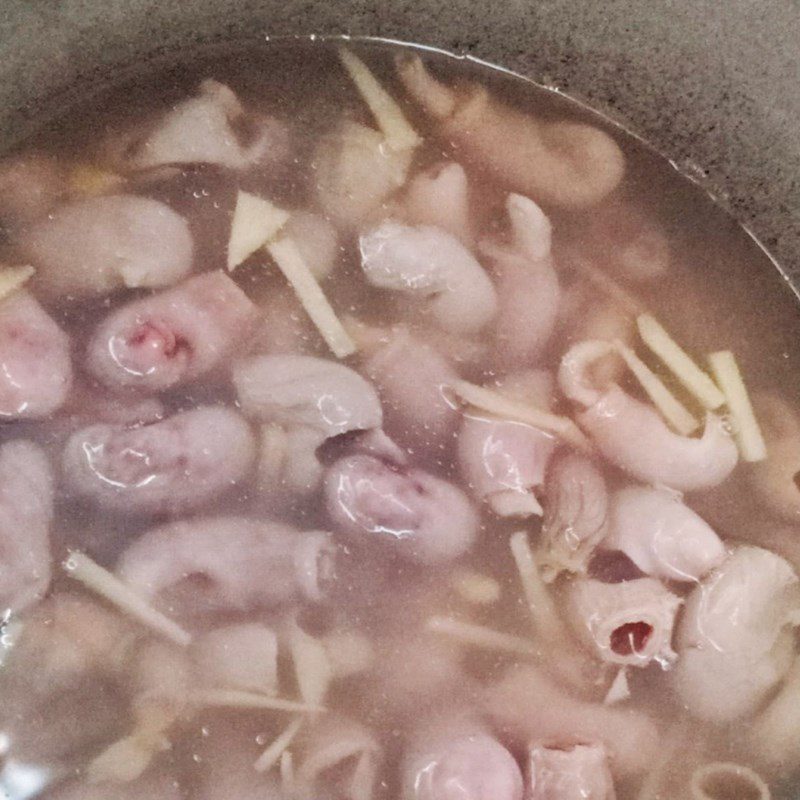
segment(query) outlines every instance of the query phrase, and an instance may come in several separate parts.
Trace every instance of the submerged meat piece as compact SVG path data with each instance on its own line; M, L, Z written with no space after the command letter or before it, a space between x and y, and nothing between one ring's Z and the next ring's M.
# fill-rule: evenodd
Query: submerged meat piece
M81 779L72 780L62 785L47 795L48 800L145 800L180 800L182 794L179 782L172 775L162 772L149 772L143 776L128 783L106 782L94 783Z
M414 735L403 760L402 773L402 800L523 800L523 784L520 769L511 753L478 722L465 717L429 723Z
M274 631L257 622L247 622L216 628L195 639L192 646L192 653L196 675L204 685L219 688L238 689L275 694L278 687L278 640Z
M773 552L750 546L740 546L687 597L685 611L676 630L676 648L680 657L671 675L672 685L691 716L721 724L751 714L788 671L794 656L793 629L800 604L800 582L789 564Z
M288 800L281 789L279 779L274 772L264 773L254 770L254 764L265 747L259 744L262 737L242 726L231 721L215 720L207 726L206 733L199 743L199 762L197 783L191 797L195 800Z
M782 397L770 394L764 394L756 398L756 414L765 436L767 448L767 458L751 466L750 474L755 491L766 506L789 522L800 523L800 417Z
M318 202L324 215L340 228L352 230L367 222L380 208L386 198L403 185L413 154L413 149L393 149L386 147L383 135L375 130L351 121L346 121L337 130L320 140L315 152L313 162L316 166L315 181Z
M445 388L459 378L448 360L426 341L416 336L402 326L391 330L387 337L368 357L363 370L375 382L383 402L387 430L394 439L415 448L432 448L444 446L455 431L460 415L445 396Z
M33 296L25 290L19 290L0 301L0 418L11 419L44 417L58 409L64 402L71 386L72 374L69 339Z
M168 111L136 141L128 142L128 152L124 155L127 166L140 169L170 164L208 163L236 170L283 160L288 150L288 135L284 125L275 119L247 113L234 92L228 86L211 79L202 82L197 96L180 102Z
M463 492L453 484L419 469L398 466L369 455L354 455L340 460L331 467L325 477L325 489L328 514L341 531L362 542L377 541L389 542L409 559L425 564L440 564L456 559L470 548L477 536L478 516Z
M37 283L54 298L69 295L83 296L103 294L125 287L155 288L175 284L192 269L193 243L187 222L165 204L152 199L131 195L112 195L78 200L62 205L41 221L21 232L17 238L19 249L37 268Z
M87 369L110 389L132 388L150 392L158 392L197 379L228 361L243 345L254 326L259 310L230 278L220 270L194 277L167 291L130 302L107 317L94 332L87 348Z
M526 785L526 800L615 800L614 784L609 770L607 753L602 745L590 744L578 744L563 748L536 744L530 748L525 779Z
M0 445L0 613L21 611L41 598L48 588L51 572L51 559L49 533L53 512L53 481L51 468L45 453L36 445L28 441L16 440Z
M172 609L178 608L185 616L224 611L246 612L299 600L320 601L332 577L334 550L328 534L319 531L301 532L281 523L235 517L209 517L175 522L153 529L134 542L122 555L117 570L121 578L148 598L158 598Z
M727 555L724 544L710 526L684 503L679 495L668 490L646 487L629 486L615 493L612 499L609 533L603 546L621 551L645 574L668 580L685 581L696 581L721 563Z
M404 220L413 225L434 226L455 236L466 246L470 246L474 237L470 209L467 177L463 167L455 162L442 162L416 175L409 181L402 203L402 215Z
M268 441L269 430L264 430L262 462L280 460L276 470L285 489L304 493L315 489L321 480L323 468L317 456L317 450L327 439L354 431L380 429L382 422L382 412L379 399L372 385L352 369L330 360L300 355L275 355L271 356L255 356L242 360L235 366L233 378L243 413L259 422L271 423L280 433L280 439L274 436Z
M608 754L611 772L616 778L641 773L650 768L658 752L660 744L658 730L652 720L642 712L634 709L609 706L579 699L567 693L538 668L531 666L512 667L502 678L488 688L483 700L486 713L505 734L511 735L518 746L526 747L533 741L563 748L589 742L602 744Z
M427 300L427 308L438 324L446 330L456 333L470 333L480 330L494 315L497 308L497 296L491 280L474 256L452 235L438 228L422 225L414 227L389 220L361 235L359 242L362 268L368 282L377 287L400 292Z
M562 359L559 374L559 384L567 397L586 407L578 416L578 421L607 459L643 482L667 487L680 491L694 491L718 485L728 477L738 462L738 450L722 418L714 414L708 413L703 436L698 439L677 434L670 429L655 408L632 397L615 384L603 389L595 387L590 372L591 366L611 351L611 344L600 341L584 341L574 346Z
M13 156L0 163L0 227L12 230L42 217L56 205L66 191L64 170L55 158L41 153L29 153Z
M567 597L567 611L575 631L602 660L612 663L645 667L654 660L666 668L676 657L671 644L675 617L682 602L681 598L671 592L658 581L651 578L642 578L616 583L603 583L597 580L580 577L569 585Z
M499 102L484 88L476 85L460 92L443 84L430 74L418 56L410 56L399 62L398 72L407 90L437 124L440 137L463 153L466 158L490 172L496 180L545 204L571 209L589 206L598 202L616 188L624 174L624 158L621 150L610 135L595 127L566 120L542 120Z
M512 194L507 197L506 207L511 227L511 244L500 246L493 243L484 243L482 249L489 260L497 280L498 308L495 325L496 352L500 365L506 368L518 368L534 364L550 340L557 320L561 292L551 253L551 224L537 205L527 197Z
M326 714L309 730L298 750L296 781L303 796L349 800L372 797L382 755L381 748L373 732L357 721L340 715Z
M562 571L585 573L592 555L607 531L609 498L604 476L594 461L577 453L565 452L555 458L547 470L543 493L544 516L541 535L540 563L545 573L554 576Z
M176 513L205 506L248 475L255 456L255 444L249 426L239 414L227 408L208 406L177 414L160 422L133 428L110 424L97 424L76 432L67 440L62 459L63 476L72 490L106 508L124 512Z
M548 463L558 443L554 436L529 425L512 421L466 415L458 435L458 462L462 476L477 497L488 502L500 516L524 516L540 513L541 509L533 491L542 484Z

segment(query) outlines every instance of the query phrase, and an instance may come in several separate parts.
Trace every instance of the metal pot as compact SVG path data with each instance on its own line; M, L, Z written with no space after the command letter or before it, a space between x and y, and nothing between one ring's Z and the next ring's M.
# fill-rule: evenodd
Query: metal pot
M727 0L676 0L668 4L626 0L506 0L501 9L471 0L401 0L265 1L239 0L4 0L0 37L0 147L23 137L43 114L57 113L58 107L89 84L106 81L116 68L181 48L227 40L287 34L338 33L379 36L419 42L490 61L582 98L646 139L712 193L759 237L800 285L800 82L800 6L791 0Z

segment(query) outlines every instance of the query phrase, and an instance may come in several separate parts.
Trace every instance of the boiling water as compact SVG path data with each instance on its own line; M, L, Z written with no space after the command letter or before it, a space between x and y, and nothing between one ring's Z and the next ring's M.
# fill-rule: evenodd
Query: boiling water
M639 141L558 94L471 62L422 51L422 60L445 88L484 85L493 101L476 127L513 108L538 121L549 155L603 171L552 126L567 120L605 132L624 155L624 175L588 202L563 201L561 180L530 194L522 226L536 238L535 254L512 234L506 204L513 187L468 135L433 118L395 71L396 44L353 44L421 138L401 154L385 141L330 43L296 41L201 53L118 77L108 89L63 112L3 168L3 262L36 267L26 286L1 300L5 310L30 291L65 335L31 336L30 309L0 329L4 374L3 444L23 439L38 445L7 463L8 487L0 487L0 594L7 605L2 673L5 791L9 797L176 797L455 798L602 798L617 797L759 797L754 769L779 797L800 758L792 745L767 753L749 731L768 731L784 742L800 734L798 712L775 711L799 682L791 668L797 607L800 440L796 300L768 268L757 245L698 189ZM621 342L642 356L701 426L706 409L638 338L636 316L647 310L704 368L710 351L733 350L767 437L767 460L724 470L718 479L664 479L654 442L677 442L675 432L649 438L654 422L603 438L570 394L561 359L585 339ZM234 209L242 190L293 213L284 232L298 247L358 351L337 360L270 256L260 249L187 302L186 280L225 268ZM228 119L222 150L240 163L151 163L156 131L210 77L234 91L211 89ZM193 641L159 633L74 579L75 550L114 573ZM163 205L143 224L128 207L108 220L126 243L100 254L109 197L146 197ZM174 278L99 277L110 262L134 260L144 247ZM458 377L517 403L490 433L499 408L475 409L451 385ZM616 356L589 374L602 394L613 382L644 403L642 387ZM526 425L519 406L579 420L586 442ZM442 177L443 163L453 181L414 207L408 187L417 176ZM383 412L368 405L370 388L297 355L345 364L375 385ZM214 134L204 111L172 137L171 148ZM55 485L50 517L46 482L24 477L42 453ZM176 431L174 419L208 405L228 410ZM331 532L307 564L297 552L308 531ZM62 391L41 414L15 392ZM498 154L526 146L499 123L493 135ZM675 537L678 561L698 573L681 576L658 542ZM355 212L350 207L382 169L392 173ZM557 548L581 550L568 570L553 569ZM148 377L174 361L186 372L161 384ZM594 538L580 545L581 529L596 502ZM706 472L734 451L726 432ZM697 771L718 761L737 764L706 780ZM14 589L14 575L28 569L33 591ZM89 202L88 210L67 226L64 209ZM263 708L275 696L302 704L297 709ZM349 138L336 133L354 122L373 132ZM144 298L177 291L151 313ZM599 629L618 611L620 623L606 639ZM638 599L623 599L622 584L643 587ZM535 576L521 577L509 543ZM567 760L543 768L530 753ZM449 316L435 309L449 293L455 298ZM324 187L349 179L334 202ZM23 365L40 359L52 381ZM481 481L505 483L500 500ZM114 350L127 335L131 362ZM363 428L389 434L365 440ZM268 147L250 159L263 134Z

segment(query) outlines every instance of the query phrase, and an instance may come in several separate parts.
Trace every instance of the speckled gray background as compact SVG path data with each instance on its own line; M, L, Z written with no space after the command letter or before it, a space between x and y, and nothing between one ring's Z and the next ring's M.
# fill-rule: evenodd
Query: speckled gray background
M490 60L580 96L653 142L664 153L716 191L739 218L748 224L800 282L800 2L793 0L461 0L370 2L355 0L0 0L0 130L20 132L37 107L31 100L74 83L75 76L99 73L120 63L167 51L176 44L250 35L318 32L366 34L418 41Z

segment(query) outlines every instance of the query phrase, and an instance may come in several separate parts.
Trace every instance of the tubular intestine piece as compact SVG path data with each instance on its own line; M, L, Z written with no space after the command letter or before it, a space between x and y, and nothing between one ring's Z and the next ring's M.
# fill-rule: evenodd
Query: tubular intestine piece
M754 800L770 800L771 792L762 777L748 766L730 762L712 762L697 768L691 776L689 787L692 800L742 800L746 798Z
M670 677L680 700L694 717L716 723L723 723L752 713L784 676L791 665L794 653L792 628L800 603L800 581L790 565L772 552L751 546L740 546L715 570L698 585L687 598L685 610L676 632L676 648L680 657Z
M526 790L525 800L615 800L614 784L608 765L608 757L604 747L597 744L578 744L567 747L555 747L536 744L530 747L525 778Z
M553 435L521 423L469 415L465 415L458 437L458 459L462 474L476 496L492 505L496 512L511 500L510 495L518 496L517 509L525 508L524 498L529 497L533 502L528 513L540 513L540 507L532 491L542 483L547 465L557 445L557 440ZM498 495L504 495L497 506L494 502Z
M5 442L0 448L0 608L16 612L23 610L43 597L49 585L51 576L51 559L50 528L53 517L54 487L52 471L47 457L37 444L23 440Z
M676 658L671 642L675 617L682 600L664 587L660 582L650 578L643 578L611 584L591 579L577 579L568 590L568 608L574 630L594 651L602 660L618 664L643 667L654 661L666 666Z
M339 459L328 471L325 478L326 503L329 516L337 527L354 542L371 543L373 547L386 543L411 560L429 565L446 563L464 554L472 545L478 533L478 516L465 494L455 485L422 470L389 463L374 456L360 454Z
M96 329L87 347L87 369L111 390L137 389L142 391L157 392L198 379L228 361L252 332L258 316L258 309L229 277L220 270L194 277L167 291L128 303L109 315Z
M608 548L622 551L645 574L662 579L680 581L696 581L721 564L727 554L723 543L711 527L684 503L679 495L668 490L646 487L630 486L620 490L613 495L611 503L611 518L609 532L604 544Z
M236 517L209 517L170 523L145 533L122 554L117 570L121 578L145 597L168 602L187 614L200 614L224 611L242 612L275 607L300 599L318 601L323 598L332 576L334 548L329 535L319 531L300 532L280 523Z
M31 226L20 231L15 243L23 256L37 268L36 285L55 299L65 295L94 296L122 288L157 288L175 284L190 272L193 264L193 241L187 221L165 204L153 199L135 195L117 194L76 200L62 205Z
M415 175L409 182L402 201L402 215L405 221L413 225L424 225L435 226L455 236L468 247L473 243L474 235L469 203L467 175L462 166L455 162L443 162Z
M796 659L779 691L749 725L747 733L747 740L758 761L772 772L793 773L800 764L800 659Z
M548 467L543 490L544 517L540 548L540 559L546 578L552 578L562 571L585 573L590 559L607 530L609 497L604 478L597 466L591 459L576 453L566 452L556 457Z
M652 720L641 711L578 699L564 690L537 667L512 667L504 676L485 691L483 698L483 706L491 721L510 736L514 745L523 748L529 746L530 742L545 742L550 746L566 747L589 742L602 744L608 753L611 772L616 777L640 774L649 768L659 748L658 730Z
M390 219L362 234L359 239L362 269L369 283L379 288L400 292L414 298L426 300L426 307L439 326L452 333L467 334L479 331L491 320L497 309L497 295L491 280L477 259L452 235L441 229L426 225L408 226Z
M471 87L462 93L444 85L430 74L418 56L411 56L398 61L398 73L407 90L437 124L440 136L447 142L452 142L474 162L486 169L501 183L544 204L565 208L577 208L590 206L600 201L618 185L624 172L624 157L619 147L607 133L589 125L567 121L543 121L498 102L484 87Z
M255 115L248 115L236 95L228 86L212 79L201 82L197 96L183 100L157 119L151 127L129 144L129 150L124 160L125 166L136 169L146 169L173 164L206 163L237 170L282 158L286 155L288 135L282 124L275 120ZM246 121L255 131L249 142L241 142L234 128Z
M255 443L249 426L239 414L227 407L201 406L151 424L130 428L117 424L96 424L77 431L67 440L62 457L62 471L72 491L107 509L156 513L185 511L202 506L228 491L248 474L255 458Z
M519 768L510 752L479 723L466 717L456 717L425 724L412 739L404 758L402 769L402 800L449 800L457 796L474 800L523 800L523 783Z

